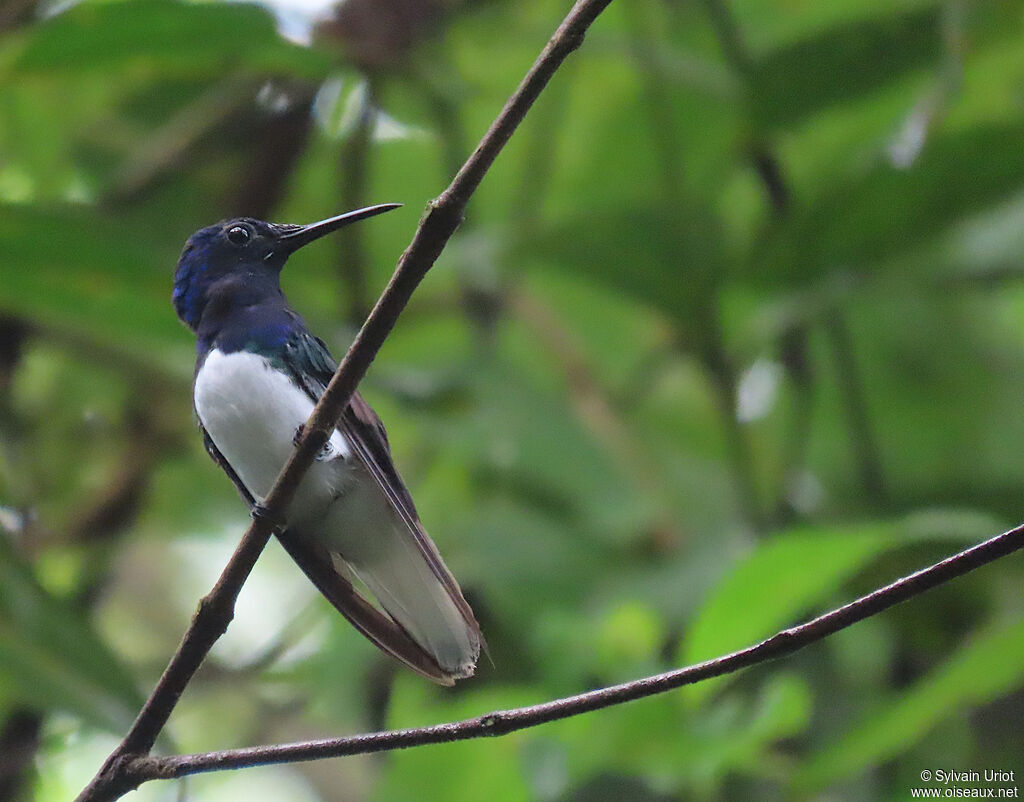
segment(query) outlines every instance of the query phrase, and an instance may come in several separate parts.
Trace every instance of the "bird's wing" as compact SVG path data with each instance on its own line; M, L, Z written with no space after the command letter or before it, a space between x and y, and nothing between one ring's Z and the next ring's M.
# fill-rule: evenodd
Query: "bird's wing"
M286 529L277 533L278 539L287 552L322 594L353 626L378 647L430 680L449 686L455 682L453 676L439 667L436 661L419 646L400 625L379 610L359 594L348 577L341 572L328 551L300 532ZM250 508L255 507L255 499L213 442L206 430L200 425L206 449L215 462L224 470Z
M200 423L203 440L206 450L215 463L226 473L250 509L255 508L255 500L253 496L229 463L216 446L204 426Z
M451 672L441 668L436 660L426 651L392 618L379 610L357 591L350 578L344 574L327 549L301 533L286 530L277 536L288 553L327 600L359 631L379 648L426 678L443 685L452 686L456 678Z
M399 628L427 659L439 665L443 676L450 679L471 673L483 641L478 624L459 587L421 523L411 497L393 463L384 426L366 401L356 392L337 425L393 512L396 525L385 531L366 531L362 536L377 543L390 543L389 558L372 563L351 558L351 567L368 586L389 615L383 616L354 590L347 578L348 566L338 564L337 556L347 560L351 555L333 555L324 544L307 543L306 561L291 554L332 603L339 604L324 588L332 572L343 581L353 597L384 620L374 622ZM287 364L293 368L293 378L316 401L321 397L337 366L323 342L304 331L289 342ZM388 646L339 606L339 610L373 641L423 674L423 667ZM452 655L452 636L460 643L458 665L446 665L435 658L439 653L433 635L449 644L441 650ZM323 566L318 579L307 563L318 556ZM426 582L423 569L427 570L435 582Z

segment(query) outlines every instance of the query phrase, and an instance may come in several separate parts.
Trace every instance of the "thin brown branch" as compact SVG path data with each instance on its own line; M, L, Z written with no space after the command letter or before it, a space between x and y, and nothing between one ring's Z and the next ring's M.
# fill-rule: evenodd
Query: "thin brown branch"
M728 63L749 83L756 66L743 41L741 32L725 0L704 0L704 4L723 53Z
M800 625L782 631L754 646L685 668L531 706L489 713L475 718L430 726L304 742L164 757L139 757L125 766L135 783L156 779L170 779L198 773L273 764L298 762L370 753L505 734L655 695L786 656L856 623L1024 547L1024 525L1021 525Z
M671 83L665 79L664 72L652 52L651 43L659 40L655 31L659 23L653 18L653 8L647 4L637 8L630 16L632 31L630 50L634 60L640 67L639 74L643 99L643 109L648 119L647 132L653 143L657 156L658 174L662 187L662 196L674 211L682 210L685 202L685 185L686 171L683 159L682 139L676 117L676 106L672 93Z
M423 279L462 220L467 202L510 137L565 58L581 45L587 29L612 0L579 0L559 27L466 163L446 190L429 205L409 247L403 252L390 282L346 354L304 428L304 434L211 592L201 600L188 631L127 735L78 798L79 802L102 802L116 799L136 787L142 779L128 769L150 750L196 670L231 621L237 596L271 535L279 525L304 474L336 426L337 421L419 283Z
M34 19L33 11L36 5L35 0L8 0L0 4L0 33L12 30L27 24Z
M438 70L440 74L456 73L457 67L449 62L440 66L432 65L429 75L424 69L414 76L414 85L432 117L438 136L441 154L441 167L446 177L455 176L465 160L470 145L463 123L461 105L450 89L437 86L433 76Z

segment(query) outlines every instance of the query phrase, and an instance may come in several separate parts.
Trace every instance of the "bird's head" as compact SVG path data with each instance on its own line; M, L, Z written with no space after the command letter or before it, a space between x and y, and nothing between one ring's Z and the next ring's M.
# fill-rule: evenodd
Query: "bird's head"
M214 296L246 303L263 294L280 292L279 274L289 256L303 246L346 225L398 208L401 204L382 204L356 210L308 225L276 224L249 218L230 219L199 230L189 238L178 261L174 279L173 304L178 315L192 330L196 330L208 304Z

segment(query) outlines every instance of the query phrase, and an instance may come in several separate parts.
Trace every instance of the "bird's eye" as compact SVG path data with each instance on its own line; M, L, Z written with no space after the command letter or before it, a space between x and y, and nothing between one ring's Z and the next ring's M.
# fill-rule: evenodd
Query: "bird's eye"
M227 233L227 237L230 242L238 246L246 245L249 242L251 235L247 228L240 226L233 226Z

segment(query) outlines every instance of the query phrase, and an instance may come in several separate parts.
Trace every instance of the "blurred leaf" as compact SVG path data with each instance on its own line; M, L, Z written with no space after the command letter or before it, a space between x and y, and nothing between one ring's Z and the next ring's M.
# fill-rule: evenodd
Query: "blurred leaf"
M710 302L713 290L723 282L726 262L722 249L721 231L715 221L699 212L688 212L663 204L647 206L633 205L611 209L586 208L577 216L567 218L524 245L537 250L557 268L570 270L581 278L602 283L605 287L658 309L676 323L687 324L693 309Z
M629 491L619 463L585 428L560 396L534 384L523 375L526 365L519 363L519 370L497 361L482 365L474 371L477 404L473 418L463 418L447 435L447 444L456 445L477 465L480 482L515 494L525 503L570 521L577 519L586 523L589 537L596 541L622 542L635 536L640 506ZM534 358L532 366L535 371L542 364Z
M527 734L514 733L501 738L480 739L399 751L390 756L390 769L375 788L373 798L383 800L406 799L438 799L473 802L480 798L481 789L486 789L486 798L498 802L516 802L532 798L518 765L518 756ZM389 727L401 727L430 724L443 720L456 720L530 703L523 689L495 687L484 690L475 690L441 705L434 689L415 678L403 675L396 681L389 711Z
M189 339L175 316L169 300L173 263L142 236L124 231L122 227L77 206L56 210L10 205L0 207L0 238L4 243L4 252L0 260L0 310L25 317L63 334L98 341L106 346L141 357L152 369L164 369L178 376L190 374L191 349L185 347Z
M756 770L759 765L766 766L773 762L767 748L784 738L791 738L804 731L810 722L813 704L811 692L805 680L795 673L783 672L768 678L759 692L752 720L744 726L736 728L731 737L721 739L721 760L729 767L743 767Z
M15 74L28 75L64 71L68 72L120 70L142 75L214 75L220 70L284 71L314 77L324 75L330 61L318 52L286 42L278 35L272 16L261 6L239 3L188 3L169 0L133 0L127 2L81 3L12 38L16 55L10 68ZM0 53L0 65L11 58Z
M142 701L136 693L130 675L97 635L78 607L52 596L38 584L27 565L16 555L6 537L0 536L0 697L18 699L21 703L47 709L55 706L76 714L92 725L118 733L130 723Z
M978 59L986 49L1012 40L1021 33L1021 19L1012 2L980 2L961 7L927 1L906 9L895 8L886 13L827 27L795 42L760 53L753 62L749 96L756 127L769 129L795 125L834 106L864 102L869 93L884 91L915 71L932 72L937 80L948 73L955 58L957 70L966 52Z
M549 730L567 747L570 775L576 784L611 771L645 778L652 788L687 790L696 798L705 798L729 772L757 770L761 762L771 762L768 753L780 739L795 736L808 726L812 703L806 680L790 672L768 678L753 701L745 704L734 698L713 709L692 716L672 700L656 697L551 724Z
M587 533L521 501L501 497L478 503L450 535L486 566L500 566L500 570L475 570L488 596L509 619L517 623L518 638L533 639L545 628L539 625L536 632L530 624L546 611L553 615L561 604L576 612L589 596L592 584L608 571L609 553ZM520 657L523 650L521 643L509 644ZM545 661L550 658L545 654L540 656Z
M753 115L758 126L768 128L792 124L833 104L851 100L862 94L890 83L902 72L913 69L938 66L942 52L942 8L936 4L899 15L863 20L825 29L814 36L770 52L758 58L752 70L750 93Z
M590 633L595 642L598 661L596 668L600 668L605 676L610 678L636 676L643 673L645 669L655 670L657 655L664 635L662 622L651 608L637 601L627 601L610 610Z
M882 763L918 741L941 720L960 710L976 707L1020 687L1024 680L1024 620L978 633L946 661L908 689L878 701L874 708L837 739L812 754L807 762L793 774L794 786L803 790L818 789L867 767Z
M1004 520L990 513L981 510L950 508L934 508L921 510L907 515L900 524L900 537L903 542L948 540L954 543L964 543L981 542L1009 528Z
M719 583L696 617L682 643L679 659L682 664L691 664L722 655L755 643L790 623L810 606L831 596L840 585L891 543L892 527L884 523L840 530L806 529L781 533L762 543ZM686 688L687 697L695 702L705 700L729 678L719 678Z
M881 162L861 178L852 181L840 192L827 191L813 203L792 216L792 221L777 228L778 234L750 264L751 274L760 282L793 279L803 280L839 268L863 270L877 260L907 251L930 236L937 235L958 220L1004 200L1018 190L1024 180L1024 131L1016 125L979 127L934 137L926 146L920 158L908 169L902 170Z

